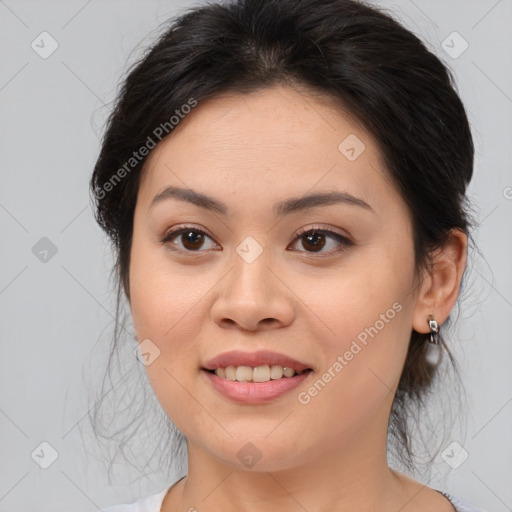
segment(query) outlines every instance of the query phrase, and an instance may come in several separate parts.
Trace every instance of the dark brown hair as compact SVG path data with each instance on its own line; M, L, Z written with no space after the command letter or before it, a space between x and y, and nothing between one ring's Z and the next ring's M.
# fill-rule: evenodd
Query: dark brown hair
M109 119L91 182L97 220L114 243L119 293L129 294L128 274L134 212L141 173L146 157L133 157L140 148L172 136L171 117L185 115L183 107L226 92L247 93L279 83L305 87L337 102L366 128L378 145L390 176L409 207L413 224L416 271L428 267L432 251L443 246L453 227L468 233L470 223L465 193L473 171L474 147L466 112L456 91L453 77L445 64L425 47L421 40L384 11L354 0L232 0L193 8L171 22L158 39L129 71ZM428 336L412 330L408 353L391 413L389 434L406 464L411 462L412 451L408 436L408 414L424 400L432 386L438 365L427 358ZM450 350L444 347L453 363Z

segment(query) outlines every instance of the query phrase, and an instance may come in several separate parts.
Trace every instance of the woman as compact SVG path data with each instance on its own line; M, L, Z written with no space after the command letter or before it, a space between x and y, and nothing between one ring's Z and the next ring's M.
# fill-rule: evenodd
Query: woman
M469 230L465 193L473 171L473 143L468 121L448 70L414 35L381 11L352 0L235 0L193 9L175 21L129 73L109 122L90 186L95 193L97 219L116 245L118 279L129 302L142 361L159 404L186 439L188 473L169 487L134 504L106 509L112 511L293 511L478 511L459 498L428 486L388 467L388 435L407 462L412 459L406 425L408 404L421 404L434 383L438 364L432 362L431 349L451 355L442 334L458 296L466 264Z

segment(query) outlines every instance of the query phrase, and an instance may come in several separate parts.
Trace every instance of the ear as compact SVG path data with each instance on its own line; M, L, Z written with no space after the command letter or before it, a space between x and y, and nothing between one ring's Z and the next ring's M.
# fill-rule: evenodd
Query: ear
M431 255L432 263L429 269L424 273L413 316L413 329L421 334L430 332L428 321L429 314L434 316L440 326L444 323L455 305L460 289L460 284L467 260L467 236L461 229L453 228L450 233L448 240L442 248L438 249Z

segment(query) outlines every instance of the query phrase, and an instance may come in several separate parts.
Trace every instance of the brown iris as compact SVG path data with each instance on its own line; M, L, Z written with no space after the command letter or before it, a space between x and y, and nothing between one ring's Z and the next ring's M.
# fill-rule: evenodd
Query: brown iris
M196 250L200 249L204 242L204 234L197 231L189 230L181 234L183 245L186 249L191 250Z
M325 245L325 235L322 233L313 232L303 237L303 241L302 243L304 247L309 250L311 247L313 252L322 249Z

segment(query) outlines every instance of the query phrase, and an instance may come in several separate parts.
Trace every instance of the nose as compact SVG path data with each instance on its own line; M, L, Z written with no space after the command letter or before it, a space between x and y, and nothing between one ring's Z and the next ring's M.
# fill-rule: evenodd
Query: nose
M236 253L233 257L233 266L228 274L219 284L216 299L212 306L211 313L213 321L223 328L236 328L250 331L263 330L269 330L289 325L293 321L295 314L293 302L293 293L284 285L277 272L269 266L270 262L264 252L254 261L250 262L246 261Z

